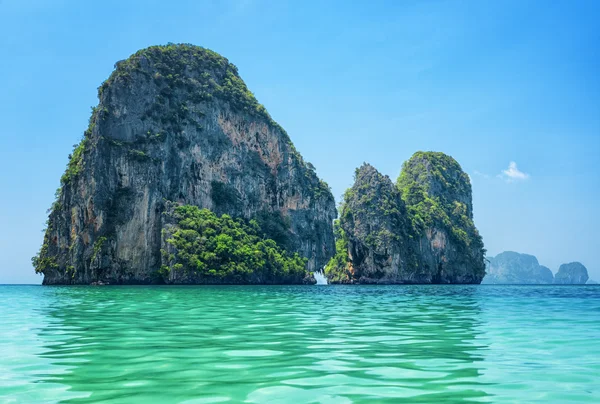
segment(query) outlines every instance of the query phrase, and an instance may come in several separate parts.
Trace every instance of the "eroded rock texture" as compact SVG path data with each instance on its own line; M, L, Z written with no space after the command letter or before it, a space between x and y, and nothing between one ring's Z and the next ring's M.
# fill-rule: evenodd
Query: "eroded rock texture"
M345 194L339 224L342 243L338 242L336 256L328 265L327 272L332 282L355 283L480 283L485 273L483 242L473 222L472 198L470 180L454 159L442 153L418 152L404 166L396 185L369 165L364 165L357 170L354 186Z
M50 216L43 247L34 262L38 271L43 272L45 284L86 284L99 281L114 283L145 283L166 281L156 275L163 263L162 252L165 203L188 204L247 219L256 219L267 236L285 248L307 258L309 271L321 268L335 252L332 222L336 215L335 202L327 185L318 178L311 164L305 163L284 131L255 99L239 76L236 67L211 50L189 45L167 45L147 48L118 63L110 78L99 88L99 104L94 110L82 142L74 151ZM176 276L172 279L192 279Z

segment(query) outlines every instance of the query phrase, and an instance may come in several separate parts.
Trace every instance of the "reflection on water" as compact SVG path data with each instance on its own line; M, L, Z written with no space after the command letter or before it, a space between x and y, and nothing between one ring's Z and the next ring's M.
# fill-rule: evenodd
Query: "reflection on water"
M600 349L589 342L600 335L600 288L453 286L345 286L323 287L297 286L229 287L0 287L4 301L9 301L7 322L0 333L0 396L20 402L160 402L364 402L488 402L597 400Z

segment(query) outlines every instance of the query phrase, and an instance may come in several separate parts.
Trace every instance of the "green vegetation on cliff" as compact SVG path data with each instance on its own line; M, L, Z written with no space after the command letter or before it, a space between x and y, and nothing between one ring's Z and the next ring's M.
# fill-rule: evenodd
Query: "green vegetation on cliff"
M43 244L39 251L31 260L36 273L42 273L48 269L55 269L59 267L54 257L48 255L48 248L49 244L47 239L48 237L46 231Z
M417 152L404 165L397 182L408 211L415 233L420 235L429 227L442 226L447 229L451 235L465 247L473 245L484 247L481 238L474 225L472 218L471 197L472 191L469 177L461 168L457 161L444 153L434 152Z
M355 171L355 181L352 187L345 192L340 211L340 218L335 227L336 243L336 254L326 267L326 274L332 282L351 283L357 281L370 283L385 278L385 282L392 282L398 279L397 275L399 268L395 267L400 263L396 258L388 258L402 254L403 258L402 267L414 262L412 251L405 245L409 238L410 225L406 218L406 211L399 191L389 177L381 174L373 166L365 163Z
M304 161L285 131L270 116L242 80L235 65L212 50L188 44L169 44L145 48L117 63L111 75L98 89L99 104L92 108L89 124L79 144L74 147L51 208L42 246L32 262L37 272L44 273L44 284L87 284L99 281L115 284L154 282L158 270L167 275L170 283L297 283L314 270L322 268L333 253L334 241L331 223L336 215L334 199L327 184L318 178L314 166ZM193 228L180 228L166 240L156 236L166 229L160 215L169 201L212 209L215 220L205 220L209 237L198 230L199 239L186 244ZM194 277L178 276L185 271L195 272ZM169 251L167 259L161 254L161 248Z
M331 193L328 185L317 177L313 166L305 161L295 148L287 132L272 118L263 105L258 102L256 98L239 75L237 67L219 54L209 49L192 44L170 44L152 46L140 50L126 59L115 63L115 69L110 76L98 89L99 107L93 107L88 126L80 143L74 146L66 171L61 180L61 186L68 184L79 175L83 167L83 154L94 147L89 140L96 125L110 115L109 109L103 103L103 95L114 86L130 87L141 82L152 83L159 90L152 103L147 109L142 118L158 121L165 131L174 134L182 132L187 125L195 126L199 131L203 129L197 118L205 113L197 108L198 104L213 102L218 99L227 103L233 111L246 113L251 116L265 120L270 126L280 132L298 165L306 167L307 178L312 184L315 199ZM153 136L149 135L144 140L151 142L165 139L167 133L160 133ZM147 158L142 150L130 150L132 158ZM123 146L125 143L103 138L114 146Z
M334 233L336 240L336 250L334 255L325 267L325 275L330 281L338 283L344 283L348 281L352 278L352 274L348 252L348 238L340 223L340 219L334 221Z
M326 274L331 282L394 283L479 283L485 274L483 241L473 223L472 206L472 193L469 177L452 157L437 152L417 152L405 163L396 184L367 163L357 169L353 186L345 192L336 233L336 254L326 267Z
M156 100L156 105L152 112L163 115L166 108L172 109L170 117L173 124L179 119L189 119L189 110L184 100L176 100L174 96L176 89L180 88L188 90L194 97L191 101L196 102L209 101L216 97L228 102L234 110L241 111L264 118L272 125L278 128L289 142L289 136L270 116L263 105L258 102L239 75L237 67L224 57L209 49L189 44L170 44L153 46L138 51L127 59L116 63L116 68L112 74L98 89L99 98L113 84L118 81L126 83L133 82L133 75L138 74L147 76L148 80L154 81L161 90ZM144 64L152 64L152 70L144 68Z
M301 281L306 274L306 260L297 254L290 255L273 240L260 237L261 230L257 222L253 220L248 223L241 220L236 220L227 215L218 216L207 209L201 209L195 206L186 205L175 208L174 216L178 224L166 242L175 249L173 253L162 251L168 263L161 268L160 275L167 277L171 271L187 271L201 277L213 278L238 283L283 283L293 280Z
M96 125L97 120L106 116L107 112L104 108L101 112L97 107L91 107L92 111L89 120L88 127L83 134L81 141L77 144L73 146L73 152L68 157L69 161L65 172L61 178L61 187L67 185L80 174L83 168L83 154L87 151L90 144L90 139L93 130Z
M153 118L159 120L163 126L173 133L181 132L186 124L198 125L193 115L204 113L193 108L194 103L209 102L215 99L220 99L228 103L233 110L264 119L281 133L285 141L292 148L292 153L299 163L308 167L310 172L314 172L314 168L310 163L306 163L297 151L287 133L269 114L263 105L259 103L239 75L237 67L224 57L209 49L189 44L170 44L153 46L138 51L125 60L115 63L115 69L110 76L98 89L98 97L101 101L103 94L116 84L127 86L135 82L134 76L138 75L154 82L160 90L152 105L146 112L145 118ZM83 169L83 155L91 146L89 139L96 124L110 115L107 108L92 107L92 113L89 120L89 125L80 143L75 145L66 170L61 180L61 185L69 184ZM321 191L330 192L328 185L319 180L314 188L315 197L319 198ZM179 99L176 95L180 89L190 93L189 99ZM148 140L164 139L165 134L158 134ZM123 145L123 143L112 141L113 145ZM131 154L135 157L141 157L139 152Z
M348 230L360 227L360 222L376 219L382 226L373 226L368 229L368 235L365 241L368 246L374 248L379 248L392 240L400 240L402 232L402 217L403 207L400 201L400 195L389 178L378 172L375 168L368 164L363 164L355 173L355 185L345 192L340 215L341 225Z

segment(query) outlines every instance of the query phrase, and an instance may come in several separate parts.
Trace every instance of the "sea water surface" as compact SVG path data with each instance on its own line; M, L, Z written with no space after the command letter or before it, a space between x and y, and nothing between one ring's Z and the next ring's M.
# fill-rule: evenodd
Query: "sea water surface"
M74 403L149 403L286 402L296 403L405 402L510 402L600 402L600 286L431 286L334 286L72 287L0 286L2 309L0 320L0 402L33 403L53 402Z

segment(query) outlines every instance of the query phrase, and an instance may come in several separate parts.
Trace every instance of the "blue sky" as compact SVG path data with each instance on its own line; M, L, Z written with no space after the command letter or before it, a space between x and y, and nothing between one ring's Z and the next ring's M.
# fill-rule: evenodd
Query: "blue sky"
M241 0L221 1L154 1L0 0L0 190L0 283L41 283L29 265L42 240L42 228L69 153L86 128L91 106L97 104L96 89L111 73L114 63L147 46L172 42L194 43L217 51L237 65L244 80L273 117L287 130L301 153L317 167L318 174L330 184L337 199L352 182L353 170L366 160L395 180L403 163L417 150L444 151L457 159L473 179L475 220L491 256L508 249L532 254L555 272L561 263L578 260L588 267L592 277L600 281L600 262L596 255L600 248L600 46L600 1L392 1L346 2Z

